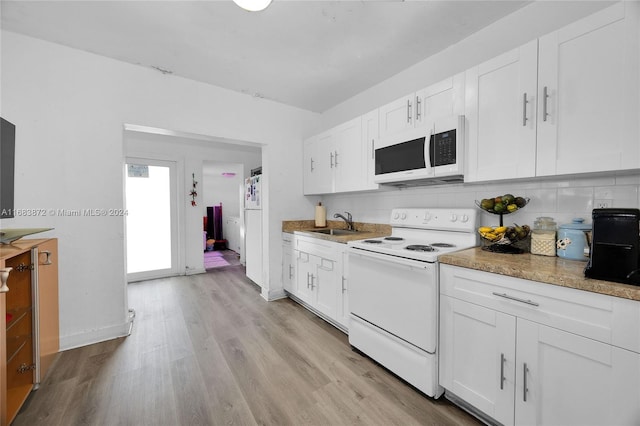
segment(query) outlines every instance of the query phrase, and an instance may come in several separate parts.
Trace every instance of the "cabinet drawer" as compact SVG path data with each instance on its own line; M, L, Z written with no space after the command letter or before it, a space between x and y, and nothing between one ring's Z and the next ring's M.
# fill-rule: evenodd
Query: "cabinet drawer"
M342 256L345 246L346 245L330 241L319 239L302 237L296 236L295 243L295 248L301 251L309 253L326 259L330 259L337 262Z
M640 304L610 296L547 284L448 265L441 265L441 292L452 297L576 334L640 353Z

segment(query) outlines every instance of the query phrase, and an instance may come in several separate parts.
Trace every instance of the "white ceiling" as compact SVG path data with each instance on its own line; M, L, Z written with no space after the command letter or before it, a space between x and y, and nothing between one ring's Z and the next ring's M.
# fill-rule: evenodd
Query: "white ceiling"
M253 96L262 97L315 112L322 112L438 52L530 2L514 0L430 1L296 1L274 0L269 8L261 12L245 12L230 1L15 1L2 0L2 28L35 37L222 87Z

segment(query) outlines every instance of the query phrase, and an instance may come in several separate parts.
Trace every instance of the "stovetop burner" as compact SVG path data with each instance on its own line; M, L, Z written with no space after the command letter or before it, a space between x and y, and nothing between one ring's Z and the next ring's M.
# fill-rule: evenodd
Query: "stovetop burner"
M383 242L380 240L364 240L364 243L376 244L380 244Z
M385 237L384 240L393 241L402 241L405 239L401 237L397 237L389 236L387 237Z
M427 252L430 252L437 251L437 249L429 245L409 245L404 248L411 251Z
M431 243L433 244L429 244L433 247L450 248L456 247L455 246L454 244L444 243Z

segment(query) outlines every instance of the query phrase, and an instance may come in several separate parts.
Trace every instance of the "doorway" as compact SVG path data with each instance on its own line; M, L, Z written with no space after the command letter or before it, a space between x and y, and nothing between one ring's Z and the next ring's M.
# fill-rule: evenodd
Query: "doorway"
M174 275L178 275L178 244L176 162L138 158L127 158L125 172L125 203L127 211L126 222L127 281L131 282Z

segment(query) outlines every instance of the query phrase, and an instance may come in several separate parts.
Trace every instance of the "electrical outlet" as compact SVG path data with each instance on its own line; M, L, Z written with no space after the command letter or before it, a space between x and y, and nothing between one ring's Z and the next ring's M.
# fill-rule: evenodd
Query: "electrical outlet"
M611 208L612 206L612 200L610 199L598 199L594 200L594 207L597 208Z

